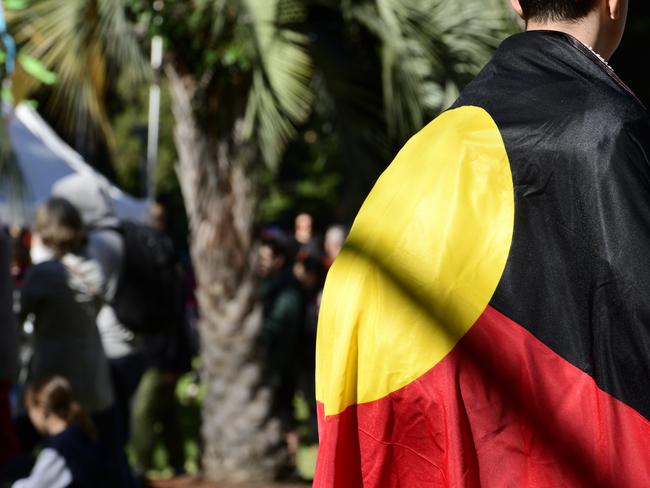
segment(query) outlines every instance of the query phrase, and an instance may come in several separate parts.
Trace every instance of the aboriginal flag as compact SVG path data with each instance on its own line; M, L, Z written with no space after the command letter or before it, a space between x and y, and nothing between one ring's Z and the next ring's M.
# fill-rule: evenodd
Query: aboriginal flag
M540 31L518 34L506 40L479 76L464 90L458 101L408 142L376 184L359 213L342 252L328 275L320 314L317 351L317 394L321 442L314 487L471 487L650 486L650 128L647 111L604 62L577 40L559 32Z

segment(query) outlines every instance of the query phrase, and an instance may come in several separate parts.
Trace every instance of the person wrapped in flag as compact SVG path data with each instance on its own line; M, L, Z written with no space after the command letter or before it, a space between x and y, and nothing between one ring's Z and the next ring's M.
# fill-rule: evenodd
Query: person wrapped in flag
M650 123L646 109L606 63L622 39L628 0L512 0L513 7L528 22L526 31L506 39L476 79L466 87L454 105L412 138L380 177L357 216L348 239L327 278L318 326L317 371L320 444L314 487L471 487L650 486L650 229Z

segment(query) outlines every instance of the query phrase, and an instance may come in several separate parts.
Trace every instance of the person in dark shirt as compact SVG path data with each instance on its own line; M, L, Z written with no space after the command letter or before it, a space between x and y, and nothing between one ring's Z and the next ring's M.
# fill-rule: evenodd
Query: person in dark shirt
M55 376L40 382L29 384L26 393L26 405L30 419L37 430L46 437L39 455L29 477L16 481L11 487L16 488L54 488L77 487L99 488L120 486L120 481L114 477L115 469L101 444L97 440L96 431L89 417L79 404L73 398L70 383L62 376Z
M18 330L13 317L13 288L11 282L10 266L11 256L10 237L0 223L0 472L3 464L17 457L20 452L18 440L11 419L10 396L11 385L15 380L18 367Z
M305 309L304 298L300 283L296 279L293 273L288 240L277 236L263 242L259 250L258 272L260 279L258 294L263 307L263 319L261 339L265 353L264 372L265 380L274 392L273 414L280 419L290 453L296 455L298 444L298 439L293 411L293 403L299 366L298 355L299 342L304 325Z

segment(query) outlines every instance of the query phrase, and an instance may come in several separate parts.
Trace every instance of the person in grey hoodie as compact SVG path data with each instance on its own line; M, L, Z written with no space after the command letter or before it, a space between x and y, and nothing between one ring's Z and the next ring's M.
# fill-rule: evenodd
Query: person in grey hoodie
M94 176L77 173L59 180L53 187L53 195L64 198L73 204L80 212L84 223L88 230L85 254L99 263L103 273L103 288L104 303L96 319L105 353L108 358L115 400L116 413L119 425L118 437L124 446L128 440L130 428L130 404L145 368L144 361L139 345L137 337L120 323L111 304L118 285L124 257L124 243L119 231L119 220L114 216L110 198L106 189Z

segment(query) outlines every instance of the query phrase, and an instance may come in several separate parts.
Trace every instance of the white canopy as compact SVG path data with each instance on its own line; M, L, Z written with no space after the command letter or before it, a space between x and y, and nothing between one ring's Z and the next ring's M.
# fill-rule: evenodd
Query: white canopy
M145 199L137 199L123 192L85 162L82 157L63 141L56 134L34 109L25 104L19 104L10 116L9 125L9 134L13 150L17 157L25 183L23 203L19 204L9 201L8 195L0 194L0 222L12 224L30 224L33 220L36 208L51 195L53 185L60 179L74 173L88 174L97 179L107 190L111 198L115 215L119 218L142 221L147 217L147 204Z

